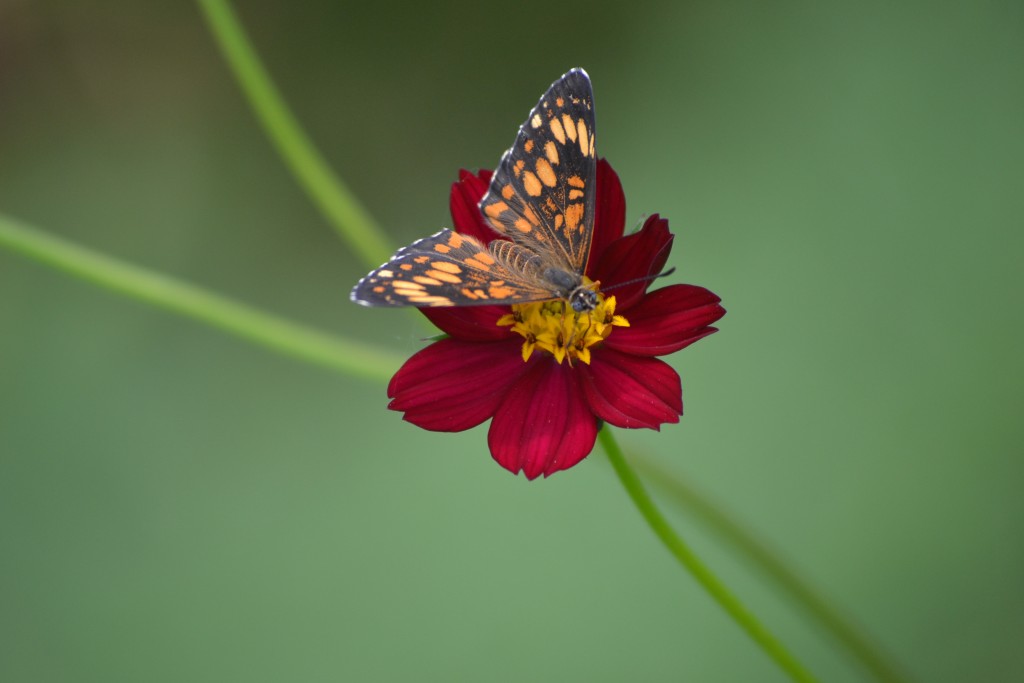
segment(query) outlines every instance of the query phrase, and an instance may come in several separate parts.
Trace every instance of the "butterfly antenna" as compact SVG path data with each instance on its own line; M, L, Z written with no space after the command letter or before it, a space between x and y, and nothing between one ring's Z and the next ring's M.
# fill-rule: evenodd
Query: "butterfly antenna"
M674 267L653 275L650 275L625 281L626 282L617 283L602 290L604 292L639 282L646 282L670 275L677 269Z

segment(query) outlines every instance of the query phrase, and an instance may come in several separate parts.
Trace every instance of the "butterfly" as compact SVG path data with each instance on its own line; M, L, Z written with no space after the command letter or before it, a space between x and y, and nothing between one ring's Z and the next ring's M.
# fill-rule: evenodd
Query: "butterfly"
M579 314L593 310L599 301L596 290L584 279L594 228L596 181L595 131L592 86L586 71L576 67L551 84L520 128L511 148L505 152L479 205L483 218L499 234L487 246L471 236L444 229L398 250L390 260L361 279L351 291L352 301L367 306L452 306L503 305L563 299Z

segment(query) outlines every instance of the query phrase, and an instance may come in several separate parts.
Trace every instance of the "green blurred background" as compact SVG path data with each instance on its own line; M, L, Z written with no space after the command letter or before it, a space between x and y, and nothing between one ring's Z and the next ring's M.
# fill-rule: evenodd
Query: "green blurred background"
M1024 8L1020 2L908 3L556 3L397 5L346 2L266 3L239 0L237 9L267 65L313 139L398 245L448 225L447 193L459 167L492 167L543 88L572 65L587 67L594 83L602 148L625 184L629 225L653 211L668 216L677 235L671 280L703 284L722 296L728 312L720 333L670 359L683 377L687 415L661 432L619 432L626 449L647 454L706 492L778 550L921 681L1016 680L1024 668L1024 567L1022 291L1024 188ZM387 410L384 386L304 365L0 251L0 679L7 681L781 681L785 677L674 563L645 527L598 450L580 466L543 482L513 477L490 461L483 428L456 435L423 433ZM192 3L0 0L0 210L77 242L311 324L407 355L421 347L424 330L410 315L351 306L347 290L365 270L309 203L261 133ZM753 609L824 681L867 681L865 673L689 514L668 506L682 533Z

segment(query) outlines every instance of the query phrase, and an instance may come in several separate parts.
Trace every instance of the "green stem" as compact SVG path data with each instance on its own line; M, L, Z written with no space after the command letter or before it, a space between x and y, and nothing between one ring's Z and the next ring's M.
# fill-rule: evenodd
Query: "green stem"
M291 171L307 194L336 230L351 246L368 267L375 267L387 260L393 250L367 211L339 177L334 174L304 132L279 93L251 45L227 0L197 0L209 27L264 130Z
M633 454L633 463L638 471L679 505L689 510L692 515L712 529L717 536L733 546L754 566L771 579L814 619L871 672L876 679L885 683L903 683L909 679L860 632L778 556L709 500L679 477L670 473L650 460Z
M204 322L227 332L293 357L367 379L387 380L402 360L365 345L332 336L261 311L172 278L126 263L50 235L0 214L0 245L64 272L128 296Z
M718 603L776 663L784 671L795 681L812 682L817 679L773 636L692 551L678 535L658 509L635 473L629 465L609 428L605 426L599 431L599 438L622 484L653 531L679 562Z

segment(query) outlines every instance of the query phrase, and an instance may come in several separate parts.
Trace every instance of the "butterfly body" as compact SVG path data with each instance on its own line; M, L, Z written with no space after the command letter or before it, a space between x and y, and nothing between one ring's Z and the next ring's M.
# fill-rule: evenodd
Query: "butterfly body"
M462 306L524 303L556 299L566 300L577 314L593 310L599 301L595 288L584 279L594 228L596 169L593 98L589 76L581 69L573 69L552 84L530 113L509 150L503 156L478 207L486 223L495 230L495 238L486 245L471 236L443 230L397 251L389 261L367 275L352 289L351 300L366 306Z

